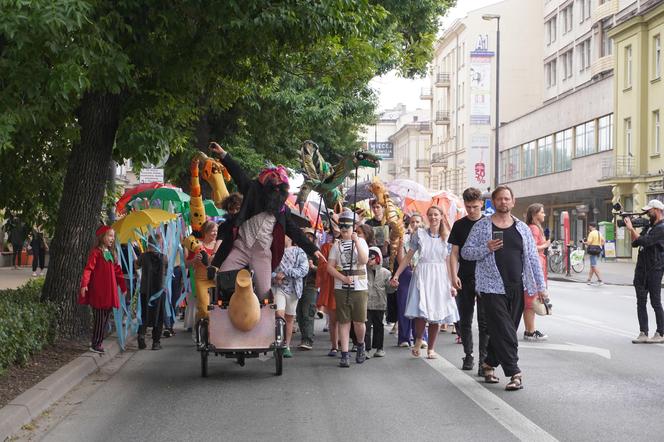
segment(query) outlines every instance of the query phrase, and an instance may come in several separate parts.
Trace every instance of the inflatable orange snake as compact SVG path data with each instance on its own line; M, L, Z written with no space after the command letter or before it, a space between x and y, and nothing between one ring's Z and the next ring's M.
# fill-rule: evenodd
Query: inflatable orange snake
M390 255L390 266L393 271L400 241L404 234L403 215L391 199L386 188L377 176L373 180L368 187L369 191L375 195L376 199L385 209L385 215L383 218L383 224L387 223L389 227Z

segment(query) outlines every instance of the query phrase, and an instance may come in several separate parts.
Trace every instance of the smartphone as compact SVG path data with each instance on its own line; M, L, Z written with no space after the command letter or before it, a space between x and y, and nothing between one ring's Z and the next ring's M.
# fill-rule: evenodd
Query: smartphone
M503 232L501 231L492 231L492 240L503 240Z

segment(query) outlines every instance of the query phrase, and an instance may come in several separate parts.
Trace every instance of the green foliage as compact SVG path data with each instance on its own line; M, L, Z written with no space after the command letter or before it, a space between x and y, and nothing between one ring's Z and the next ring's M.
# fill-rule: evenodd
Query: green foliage
M22 365L27 362L31 355L39 351L47 344L53 343L55 339L55 308L50 304L40 302L40 295L43 284L43 278L39 278L30 281L17 289L4 290L0 291L0 372L12 365L17 364Z

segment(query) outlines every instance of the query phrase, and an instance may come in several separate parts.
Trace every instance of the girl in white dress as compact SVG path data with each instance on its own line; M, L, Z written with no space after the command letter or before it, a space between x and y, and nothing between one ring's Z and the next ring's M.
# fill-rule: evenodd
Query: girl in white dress
M427 354L427 358L434 359L438 357L434 349L435 341L438 335L441 324L453 323L459 320L458 310L454 299L456 292L452 285L448 270L448 247L447 238L449 231L445 224L442 210L436 206L431 206L426 213L429 223L429 228L421 228L411 235L411 246L409 251L390 282L394 286L398 285L398 279L415 253L419 251L419 261L411 279L405 312L405 316L414 320L415 324L415 344L411 351L414 357L420 357L420 348L426 324L429 323L428 334L429 339Z

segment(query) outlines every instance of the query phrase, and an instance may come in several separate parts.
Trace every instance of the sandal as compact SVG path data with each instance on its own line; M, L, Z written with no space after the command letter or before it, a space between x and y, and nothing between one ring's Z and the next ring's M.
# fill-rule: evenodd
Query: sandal
M499 382L499 378L495 376L495 368L488 365L489 364L483 363L482 367L484 371L484 375L485 383L494 384Z
M428 350L426 358L429 359L437 359L439 356L435 351L431 350Z
M422 339L416 339L415 342L414 346L411 349L411 353L413 357L419 358L420 356L420 350L422 343Z
M507 383L505 389L507 391L514 391L519 390L523 388L522 381L522 377L521 373L519 373L512 376L511 377L510 382Z

